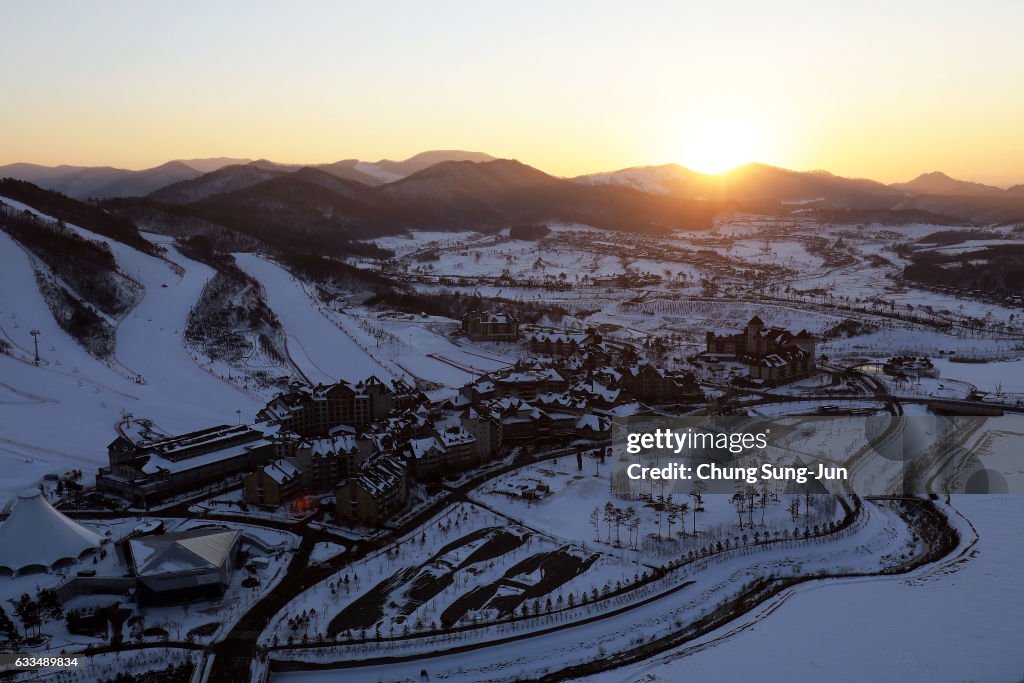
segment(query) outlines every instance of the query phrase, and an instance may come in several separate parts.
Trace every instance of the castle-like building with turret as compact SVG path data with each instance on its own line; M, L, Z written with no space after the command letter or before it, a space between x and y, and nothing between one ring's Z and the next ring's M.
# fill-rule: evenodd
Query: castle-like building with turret
M715 355L732 356L747 365L749 378L773 382L787 381L812 374L815 370L815 337L805 330L795 333L776 327L768 328L759 316L755 315L741 332L729 335L718 335L709 331L706 336L707 352Z

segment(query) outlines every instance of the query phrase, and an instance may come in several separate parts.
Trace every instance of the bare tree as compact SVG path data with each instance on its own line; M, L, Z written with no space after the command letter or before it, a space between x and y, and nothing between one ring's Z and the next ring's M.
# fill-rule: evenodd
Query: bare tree
M600 522L601 520L600 509L596 506L590 514L590 524L594 527L595 535L595 541L600 541Z
M753 527L753 513L757 496L757 489L752 485L747 485L744 490L747 501L748 526Z
M745 505L745 497L743 491L738 491L730 497L738 516L738 522L740 531L744 528L743 519L743 512Z
M621 546L620 531L621 526L625 520L625 510L614 506L613 511L615 522L616 534L616 538L615 542L616 546Z
M677 534L680 538L685 535L685 518L691 508L687 502L681 502L676 505L680 520L680 527Z
M707 485L701 481L695 481L691 488L690 495L694 499L693 516L693 533L696 537L697 532L696 527L696 516L698 511L703 511L703 495L708 489Z
M635 507L631 506L628 510L628 516L629 518L627 524L632 536L632 543L634 548L638 548L638 530L641 523L641 519Z
M658 528L658 539L661 540L661 531L662 517L666 504L665 498L662 492L660 493L655 500L655 507L658 513L657 530Z

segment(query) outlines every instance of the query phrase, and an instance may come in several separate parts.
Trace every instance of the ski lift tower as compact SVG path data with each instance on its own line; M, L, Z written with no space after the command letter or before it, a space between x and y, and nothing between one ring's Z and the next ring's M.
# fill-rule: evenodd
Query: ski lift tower
M35 366L39 366L41 361L40 362L39 349L39 337L41 333L38 329L33 329L30 333L34 339L34 351L35 349L34 364Z

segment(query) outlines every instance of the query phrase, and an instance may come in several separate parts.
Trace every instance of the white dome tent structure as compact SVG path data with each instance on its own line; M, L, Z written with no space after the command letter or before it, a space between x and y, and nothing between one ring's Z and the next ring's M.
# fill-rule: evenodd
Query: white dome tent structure
M71 564L99 548L105 539L102 535L70 519L53 507L42 495L38 489L31 489L21 493L7 520L0 525L0 574L15 575L36 571L48 571L54 568Z

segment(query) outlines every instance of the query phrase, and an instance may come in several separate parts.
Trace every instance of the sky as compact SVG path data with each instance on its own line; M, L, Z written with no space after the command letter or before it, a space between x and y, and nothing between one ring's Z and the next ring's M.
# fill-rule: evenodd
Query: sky
M733 1L699 2L443 2L155 2L151 0L89 2L0 2L0 161L146 168L176 158L231 156L299 163L407 157L426 149L467 149L515 159L561 176L672 162L711 173L746 160L894 182L936 169L963 178L1003 185L1024 182L1024 63L1019 34L1024 24L1024 3L1017 0L846 2Z

